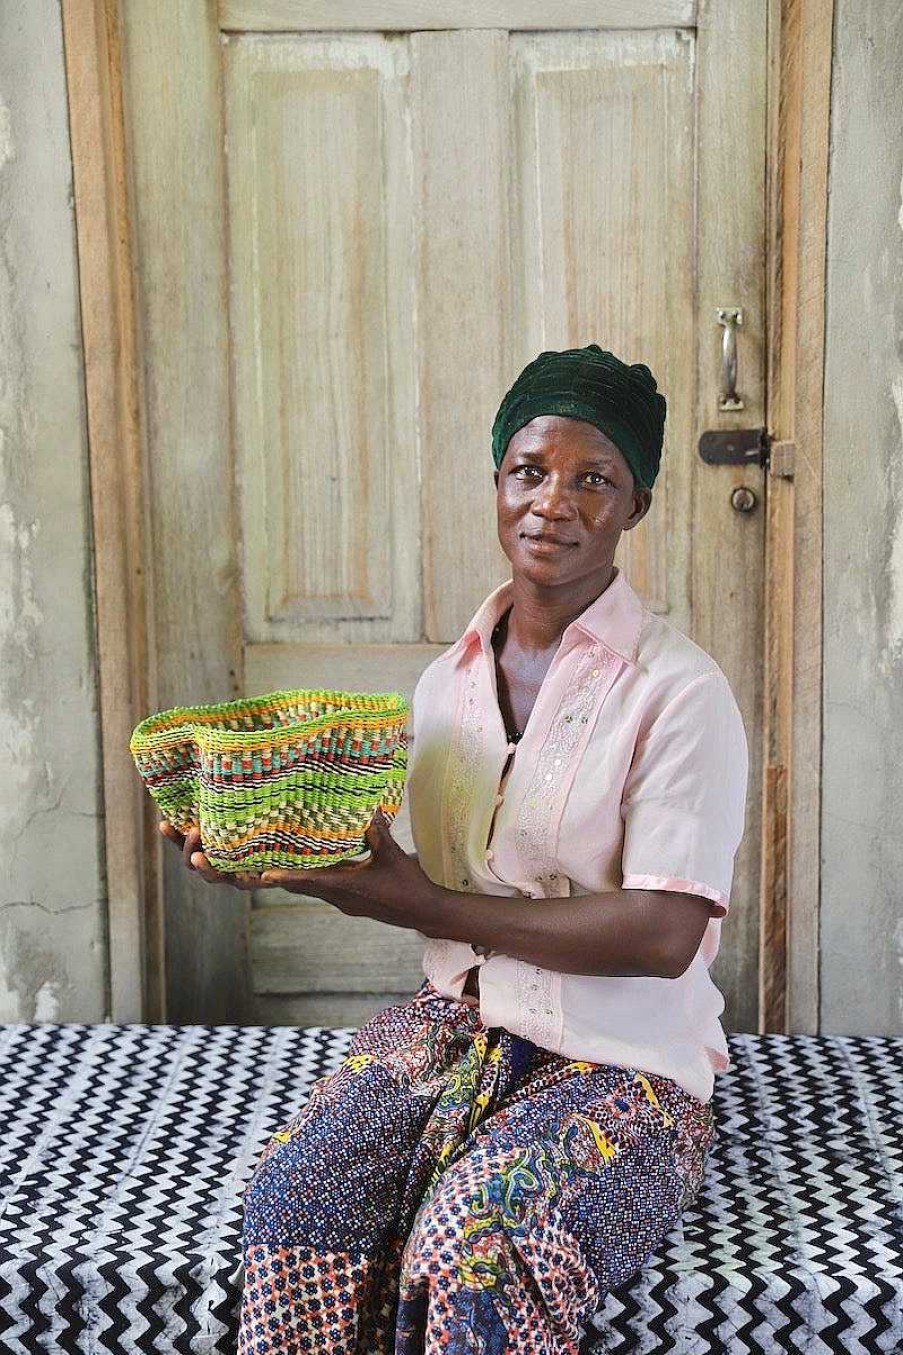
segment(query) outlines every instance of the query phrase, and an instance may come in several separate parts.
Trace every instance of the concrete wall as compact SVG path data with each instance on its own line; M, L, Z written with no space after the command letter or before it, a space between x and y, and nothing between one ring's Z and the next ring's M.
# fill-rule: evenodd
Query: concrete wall
M0 8L0 1020L102 1019L106 1009L106 955L100 827L98 726L93 634L88 473L69 139L60 12L57 0L4 0Z
M828 250L825 410L824 531L825 589L823 849L821 928L821 1028L826 1032L903 1033L903 529L903 8L897 0L837 0L833 81Z

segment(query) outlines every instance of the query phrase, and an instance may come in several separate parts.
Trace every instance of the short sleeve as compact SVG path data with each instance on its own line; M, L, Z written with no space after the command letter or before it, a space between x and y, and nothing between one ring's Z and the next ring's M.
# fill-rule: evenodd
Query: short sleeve
M728 909L735 855L743 834L748 771L748 748L742 718L725 675L717 668L695 678L663 708L637 746L624 789L622 808L625 829L622 853L622 887L698 893L721 906L724 915Z

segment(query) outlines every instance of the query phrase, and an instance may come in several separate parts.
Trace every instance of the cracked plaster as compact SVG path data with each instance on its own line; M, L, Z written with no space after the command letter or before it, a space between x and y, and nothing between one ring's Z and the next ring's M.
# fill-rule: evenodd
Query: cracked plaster
M0 9L0 354L0 704L0 1020L97 1020L106 1014L106 969L96 687L93 641L89 500L71 174L60 8L53 0L9 0Z

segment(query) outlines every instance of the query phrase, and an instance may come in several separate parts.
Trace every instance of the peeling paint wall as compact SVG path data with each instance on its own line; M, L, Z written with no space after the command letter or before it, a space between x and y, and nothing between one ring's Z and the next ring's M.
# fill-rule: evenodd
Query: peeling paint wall
M4 0L0 10L0 1020L99 1020L106 1012L106 948L101 839L97 696L93 641L89 489L70 156L60 9L56 0Z
M829 197L825 401L824 532L825 605L823 838L821 928L821 1029L826 1032L903 1034L903 423L903 6L890 0L836 0Z

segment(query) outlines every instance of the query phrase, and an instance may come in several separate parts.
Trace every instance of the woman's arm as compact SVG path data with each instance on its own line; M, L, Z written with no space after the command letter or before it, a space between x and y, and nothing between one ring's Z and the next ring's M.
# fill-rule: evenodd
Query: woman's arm
M391 837L387 821L379 814L366 834L372 855L363 863L303 871L269 870L260 874L226 875L213 869L201 851L195 832L182 839L169 824L160 828L182 851L186 865L210 883L229 884L242 890L280 887L292 892L321 898L348 915L368 917L432 937L475 944L561 973L676 978L688 967L699 946L708 918L723 910L709 900L689 893L634 889L536 901L508 897L460 893L437 886Z
M537 902L515 898L458 894L443 889L436 903L436 930L427 934L479 944L548 969L573 974L675 978L687 969L700 944L709 918L716 914L717 906L701 896L667 891L620 889L607 892L564 898L548 898Z

